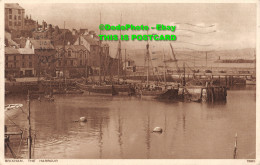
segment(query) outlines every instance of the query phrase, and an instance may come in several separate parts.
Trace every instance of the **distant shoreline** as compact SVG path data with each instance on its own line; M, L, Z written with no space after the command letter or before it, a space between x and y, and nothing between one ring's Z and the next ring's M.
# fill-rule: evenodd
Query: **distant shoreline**
M226 59L222 60L218 60L214 62L216 63L254 63L255 61L256 60L242 59Z

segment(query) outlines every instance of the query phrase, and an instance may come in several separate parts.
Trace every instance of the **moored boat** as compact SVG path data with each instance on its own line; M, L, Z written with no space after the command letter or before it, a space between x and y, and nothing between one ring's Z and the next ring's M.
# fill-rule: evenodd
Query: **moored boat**
M247 79L246 81L246 85L256 85L256 80L254 79Z

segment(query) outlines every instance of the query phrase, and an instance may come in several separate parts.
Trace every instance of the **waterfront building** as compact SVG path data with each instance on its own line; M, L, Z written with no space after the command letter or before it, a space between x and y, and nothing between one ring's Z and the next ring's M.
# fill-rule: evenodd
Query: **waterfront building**
M17 49L13 47L5 47L5 77L11 76L14 77L31 77L35 75L36 67L35 62L35 58L34 51L31 49L23 48L19 48Z
M100 61L99 46L99 39L93 36L95 35L91 34L93 35L88 34L90 35L82 35L77 38L74 44L75 45L81 45L85 46L85 47L89 53L87 57L87 63L86 61L87 66L91 67L91 70L93 70L93 74L97 75L99 73L99 69L101 65ZM104 51L101 52L109 52L109 46L107 45L101 45L104 47Z
M89 55L89 51L87 51L86 47L82 45L66 45L64 46L60 45L55 47L56 51L55 59L56 58L57 59L55 64L56 76L61 75L63 74L63 70L65 72L65 76L68 77L81 77L86 75L86 66L87 58ZM65 47L65 51L64 53L64 49ZM62 55L64 54L65 56Z
M19 54L20 58L20 77L32 77L36 75L36 71L37 67L35 60L36 60L34 52L32 49L24 48L19 48L18 51L20 55Z
M20 54L18 50L13 47L5 47L5 77L13 76L14 77L20 77Z
M37 76L51 75L54 76L55 74L54 65L55 67L55 57L56 51L50 40L44 39L37 40L31 39L27 39L25 48L30 49L32 49L35 55L34 65L37 66L36 73Z

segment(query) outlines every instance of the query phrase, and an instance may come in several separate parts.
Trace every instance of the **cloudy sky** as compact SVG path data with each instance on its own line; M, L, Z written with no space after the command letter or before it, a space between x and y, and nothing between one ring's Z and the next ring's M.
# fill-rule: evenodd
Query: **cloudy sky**
M184 4L180 3L164 4L91 4L60 4L55 4L19 3L25 10L25 12L40 23L44 20L49 24L58 25L59 27L63 27L63 22L66 21L66 28L72 29L87 28L90 30L94 30L99 33L98 27L100 23L100 11L102 15L101 23L106 24L111 24L116 25L120 23L120 16L122 12L122 24L146 25L153 26L157 24L174 25L178 26L174 34L177 36L177 41L172 42L173 46L178 49L208 50L225 49L255 48L256 40L256 4L237 3L235 4L221 3L211 4L213 3L198 4L190 3ZM127 41L122 43L122 48L133 49L144 49L146 42L134 41ZM158 50L165 49L165 51L170 51L169 42L164 41L156 42L154 41L150 43L152 49ZM161 32L154 30L149 32L149 34L173 34L171 31ZM122 34L146 34L146 32L137 32L130 31L126 32L122 32ZM110 41L111 47L116 50L117 42ZM115 31L111 34L118 34L120 32ZM101 32L109 35L112 32Z

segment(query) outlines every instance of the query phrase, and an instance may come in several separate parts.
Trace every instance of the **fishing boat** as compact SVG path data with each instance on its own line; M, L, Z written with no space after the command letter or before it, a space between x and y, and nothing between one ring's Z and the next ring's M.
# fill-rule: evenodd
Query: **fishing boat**
M178 99L178 93L179 89L178 88L170 87L154 86L154 87L152 86L147 87L149 88L145 88L140 91L140 94L142 98L147 97L154 99L164 100L168 99L166 100Z
M85 92L82 90L77 88L73 88L69 87L70 88L60 89L53 89L53 94L82 94Z
M104 81L102 81L101 74L101 72L99 72L99 82L95 82L97 83L95 84L84 83L87 81L81 82L76 82L76 85L81 89L85 91L89 92L89 94L108 95L114 96L117 95L134 95L135 93L135 89L129 84L121 84L119 80L120 80L120 71L121 53L121 42L119 39L118 51L117 49L117 54L118 64L117 62L118 68L118 73L117 78L118 78L117 82L112 79L113 75L110 75L111 79L109 83L107 82L105 82L106 77L104 74ZM102 48L101 43L101 41L99 41L99 49L101 49ZM99 55L101 58L101 52L103 51L99 51L100 54ZM105 70L109 70L109 68L104 68ZM100 69L101 67L101 61L100 63Z
M85 84L78 82L75 84L82 90L89 92L89 94L101 94L114 96L117 95L134 95L135 93L135 89L129 84L116 84L110 85L112 84L107 85L103 85L89 84Z
M147 80L145 85L139 92L139 93L141 96L142 97L148 97L154 99L158 99L169 100L178 99L178 93L179 89L171 85L167 85L166 82L166 64L165 55L163 52L164 64L164 84L149 84L149 73L150 59L151 59L149 51L149 43L147 42L146 48L146 52L145 63L147 60Z

